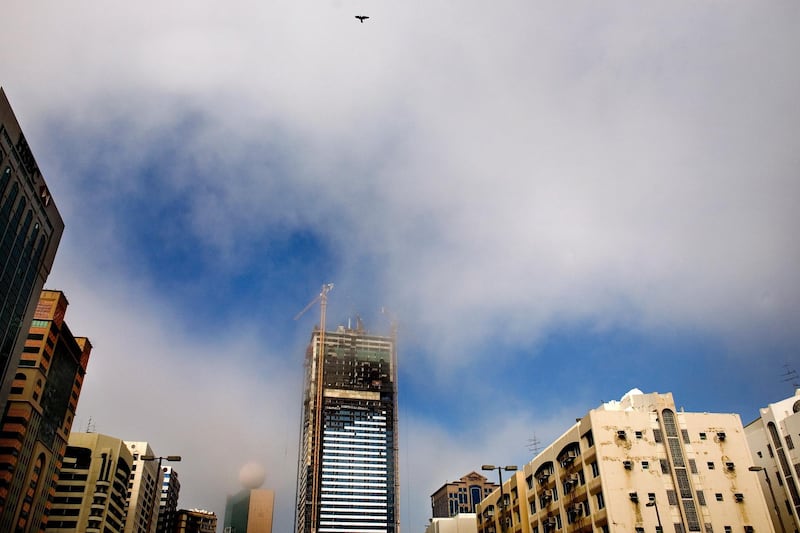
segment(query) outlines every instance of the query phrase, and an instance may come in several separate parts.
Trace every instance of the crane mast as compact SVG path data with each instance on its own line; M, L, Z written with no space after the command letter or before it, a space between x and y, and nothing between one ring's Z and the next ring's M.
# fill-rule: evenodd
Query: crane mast
M322 452L322 447L320 442L322 426L322 413L324 366L325 339L326 325L327 295L334 287L333 283L323 284L320 294L315 298L301 311L294 317L295 321L316 303L320 303L320 328L318 346L315 359L316 371L316 380L314 414L314 437L312 449L316 451L312 459L312 488L311 501L312 505L310 533L316 533L317 527L317 510L320 491L320 467Z

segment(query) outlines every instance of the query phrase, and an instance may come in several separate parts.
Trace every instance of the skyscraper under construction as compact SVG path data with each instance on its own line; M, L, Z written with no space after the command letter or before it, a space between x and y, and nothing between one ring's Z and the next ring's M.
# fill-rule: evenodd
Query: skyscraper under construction
M322 328L316 328L312 334L305 361L306 372L299 453L296 510L296 533L399 533L399 506L397 436L396 342L394 333L391 337L373 335L366 333L360 321L355 329L340 326L334 331L324 332L324 318Z

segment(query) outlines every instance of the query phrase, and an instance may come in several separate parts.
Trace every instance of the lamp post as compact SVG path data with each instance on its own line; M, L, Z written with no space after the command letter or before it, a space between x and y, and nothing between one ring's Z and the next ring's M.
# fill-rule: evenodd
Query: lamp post
M505 531L506 525L503 515L503 511L505 508L505 498L502 477L502 470L509 471L509 472L518 470L517 465L497 466L489 464L484 464L481 468L485 471L498 470L500 489L500 501L498 506L501 510L500 517L501 530Z
M173 462L180 462L183 458L178 455L161 456L147 455L138 456L141 461L158 461L158 465L157 470L158 474L157 479L161 479L161 470L162 460ZM156 496L154 493L154 500L149 508L147 523L147 533L150 533L152 522L153 509L156 505L156 501L160 501L160 496L162 487L157 484L155 493L159 495L159 500L156 500Z
M654 507L655 509L657 519L658 529L658 533L662 533L663 531L662 524L660 519L660 515L658 509L655 497L652 497L648 503L646 503L646 507Z
M782 533L786 533L786 531L782 518L778 504L774 493L768 473L765 467L758 466L752 466L747 469L753 472L763 471L765 478L773 503L774 508L780 525Z

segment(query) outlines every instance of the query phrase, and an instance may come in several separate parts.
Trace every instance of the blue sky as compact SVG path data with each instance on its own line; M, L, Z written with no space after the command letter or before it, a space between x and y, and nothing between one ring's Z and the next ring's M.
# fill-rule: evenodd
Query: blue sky
M262 463L277 494L276 531L291 530L303 353L319 309L292 320L324 283L333 282L327 323L334 326L360 315L376 334L390 330L384 306L399 322L402 528L420 532L430 516L429 493L484 463L526 463L533 435L545 445L585 412L632 389L672 393L686 410L737 412L747 424L762 406L793 394L782 374L798 365L800 225L800 63L800 8L795 2L700 4L473 2L242 2L237 4L140 2L112 6L92 0L59 5L12 0L3 12L9 23L0 34L0 78L67 225L48 287L66 291L70 328L95 344L77 422L129 440L149 440L158 454L181 454L182 505L224 511L224 496L237 490L238 469L250 460ZM360 25L356 13L372 17Z

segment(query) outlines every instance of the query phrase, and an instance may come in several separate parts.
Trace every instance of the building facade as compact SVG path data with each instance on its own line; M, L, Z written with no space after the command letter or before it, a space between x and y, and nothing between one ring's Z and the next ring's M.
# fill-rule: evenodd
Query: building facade
M272 529L274 509L274 491L267 489L245 489L236 494L227 498L224 522L224 533L272 533Z
M693 532L716 533L773 531L768 510L755 473L749 470L752 460L739 416L735 414L687 413L676 410L671 394L643 394L635 388L618 402L609 402L587 414L503 485L503 495L497 489L477 507L479 533L619 532L638 533L660 531L682 533Z
M120 439L102 434L72 432L70 436L58 481L47 527L47 532L64 533L122 533L124 529L128 484L133 459L125 443Z
M217 518L215 513L200 509L193 509L189 510L181 509L176 512L176 527L173 533L216 533L217 529Z
M45 290L41 292L22 355L15 372L4 415L0 421L0 531L37 531L46 525L55 487L71 429L92 347L88 339L73 336L64 319L68 303L62 292Z
M6 411L5 406L33 316L36 301L49 274L64 227L63 222L28 144L4 92L0 86L0 415Z
M172 466L162 466L162 482L159 503L157 527L156 529L157 533L173 533L175 526L175 516L177 509L180 490L180 485L178 473Z
M434 517L430 522L426 528L425 533L477 533L476 515L473 513L460 513L451 517Z
M796 438L800 445L800 389L796 389L794 396L782 400L760 409L760 417L744 428L752 455L753 464L767 501L775 531L782 533L800 532L800 495L797 491L800 487L800 450L793 444Z
M498 484L490 482L485 476L473 471L454 482L446 483L431 495L432 517L437 518L451 517L465 513L475 513L476 506L482 499L498 488Z
M125 442L131 453L133 460L128 487L125 533L154 533L157 526L159 501L162 483L162 473L156 460L145 460L141 457L154 457L153 450L147 442Z
M335 331L314 330L306 357L306 373L299 457L295 524L297 533L394 533L398 531L399 513L397 463L396 361L395 338L367 334L360 323L357 329L340 327Z

